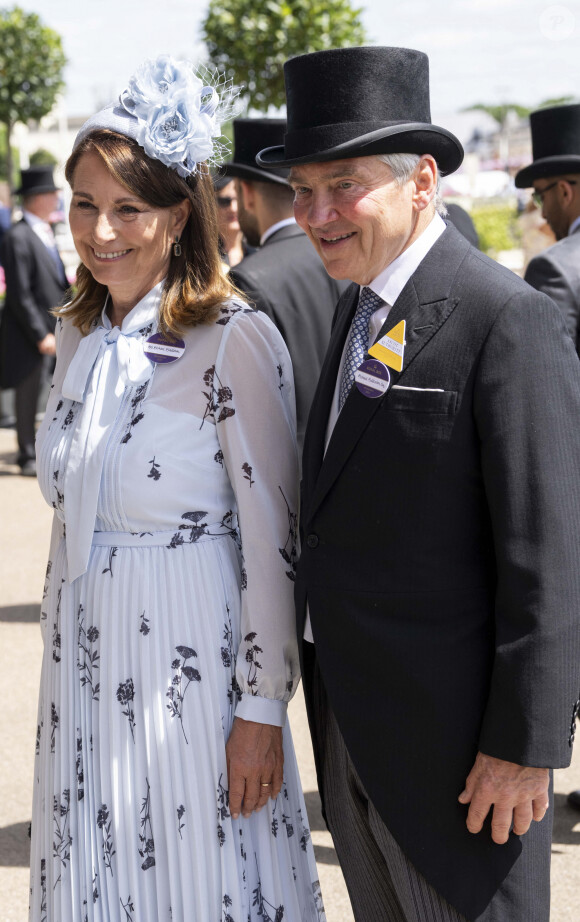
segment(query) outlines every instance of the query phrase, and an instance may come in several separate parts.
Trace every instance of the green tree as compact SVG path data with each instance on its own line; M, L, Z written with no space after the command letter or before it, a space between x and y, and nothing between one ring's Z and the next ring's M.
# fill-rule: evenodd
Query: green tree
M206 44L211 62L234 77L235 82L244 84L244 94L249 106L266 112L269 106L280 107L285 103L283 64L289 58L299 54L333 48L364 44L366 39L360 9L354 9L349 0L210 0L208 12L202 26L202 36Z
M40 119L52 109L58 94L64 85L62 74L66 61L60 36L53 30L44 25L35 13L27 13L18 7L7 10L0 10L0 123L6 128L6 174L11 185L13 177L11 143L11 132L16 123Z
M478 103L465 108L463 111L482 111L488 113L497 122L501 129L503 129L509 112L513 111L517 114L519 118L527 118L532 110L530 108L514 103L505 103L493 105Z
M36 166L45 165L56 166L58 162L57 157L45 148L39 148L31 154L29 160L30 166Z

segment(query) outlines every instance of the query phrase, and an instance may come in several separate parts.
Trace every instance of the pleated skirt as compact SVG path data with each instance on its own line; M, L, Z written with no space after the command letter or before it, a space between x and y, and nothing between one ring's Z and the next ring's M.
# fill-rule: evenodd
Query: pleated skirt
M32 826L30 922L320 922L324 917L308 824L289 728L284 729L284 785L278 798L257 814L234 821L229 812L225 748L236 706L235 654L240 640L240 557L235 543L227 536L172 548L153 539L150 546L124 546L112 536L93 546L86 574L68 585L65 544L62 539L51 565L43 607L44 653L40 693Z

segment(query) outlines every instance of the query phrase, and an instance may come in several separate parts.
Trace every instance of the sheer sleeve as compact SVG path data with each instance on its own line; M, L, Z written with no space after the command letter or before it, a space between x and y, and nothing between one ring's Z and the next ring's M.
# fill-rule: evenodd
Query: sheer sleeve
M237 657L237 679L242 695L235 714L245 719L278 725L284 725L287 705L297 686L299 673L293 593L297 556L298 472L294 388L290 358L281 336L268 318L260 312L238 311L228 321L217 356L214 378L215 403L223 408L216 415L217 432L227 471L237 500L243 559L242 592L241 642Z

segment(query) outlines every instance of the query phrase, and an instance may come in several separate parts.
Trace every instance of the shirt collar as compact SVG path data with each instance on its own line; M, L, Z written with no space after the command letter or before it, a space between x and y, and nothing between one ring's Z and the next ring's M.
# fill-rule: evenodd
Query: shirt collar
M435 213L434 217L417 240L406 249L390 264L367 286L387 303L393 306L406 284L434 244L447 227L439 214Z
M277 222L269 227L264 233L261 237L260 242L261 247L269 237L270 237L276 232L284 227L290 226L296 224L295 217L290 217Z
M26 221L33 230L36 227L51 230L50 224L33 213L23 209L23 216Z
M578 216L572 223L568 231L568 236L572 235L579 227L580 229L580 216Z
M124 318L121 325L121 333L128 335L141 329L157 319L159 306L163 291L165 280L163 280L146 294ZM106 311L110 295L108 295L101 314L101 326L107 329L112 329L112 325Z

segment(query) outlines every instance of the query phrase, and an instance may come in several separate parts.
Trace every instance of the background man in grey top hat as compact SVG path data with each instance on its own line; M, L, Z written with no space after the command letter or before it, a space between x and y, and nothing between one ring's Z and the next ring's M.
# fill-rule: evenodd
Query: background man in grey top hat
M297 623L307 703L323 804L358 922L544 922L548 919L551 824L549 768L570 763L580 684L580 427L569 424L580 413L580 365L561 316L551 300L484 256L436 213L437 174L455 171L463 156L458 139L430 122L427 57L409 49L369 47L332 50L293 58L285 64L289 124L283 145L259 152L264 167L290 166L296 216L331 275L356 282L340 300L305 438L301 513L302 551L296 578Z
M18 462L24 475L35 476L35 418L43 377L55 352L54 330L56 321L49 311L61 303L69 286L49 220L50 215L58 206L58 191L54 183L52 166L38 166L22 171L20 188L24 217L6 232L2 241L2 262L5 271L6 295L0 328L0 387L15 388L15 405L18 447Z
M259 249L242 260L230 273L231 280L258 309L268 314L280 331L287 345L293 364L296 393L298 439L301 449L309 411L330 335L331 322L339 296L347 285L330 277L313 250L304 232L297 226L293 212L293 192L287 182L288 170L267 170L256 165L255 157L260 148L283 142L285 121L277 119L239 119L234 121L234 160L224 166L225 174L236 178L239 222L248 242Z
M525 280L535 288L548 294L560 308L577 349L580 354L580 103L542 109L532 113L530 119L533 149L533 163L516 174L515 183L518 188L534 187L534 195L545 219L554 233L558 242L531 260L525 274ZM580 795L577 803L580 808Z

